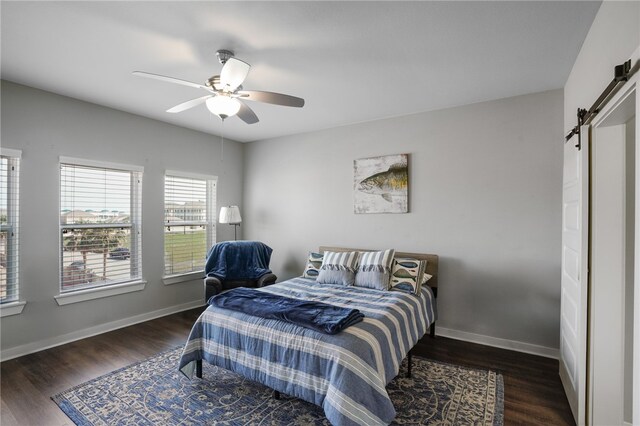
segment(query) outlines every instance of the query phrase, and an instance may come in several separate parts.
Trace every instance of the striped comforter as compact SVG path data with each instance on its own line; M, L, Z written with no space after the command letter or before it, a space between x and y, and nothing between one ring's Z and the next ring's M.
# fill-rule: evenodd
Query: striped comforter
M426 332L436 316L434 299L431 290L425 286L419 297L396 291L382 291L356 287L320 284L306 278L295 278L287 281L262 288L261 291L299 299L320 301L342 307L357 308L366 315L364 320L335 335L329 335L278 320L269 320L211 306L202 314L193 327L179 363L180 370L191 378L194 374L196 360L203 360L232 371L282 392L321 406L332 425L387 425L395 418L395 410L384 387L398 374L402 359Z

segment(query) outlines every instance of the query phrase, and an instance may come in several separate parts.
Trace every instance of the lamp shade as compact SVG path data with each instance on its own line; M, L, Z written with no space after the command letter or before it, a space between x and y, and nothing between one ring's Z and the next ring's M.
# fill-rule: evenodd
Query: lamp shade
M210 112L218 116L223 119L237 114L241 106L240 102L236 99L223 95L216 95L218 96L211 97L206 100L206 105Z
M221 207L219 218L219 222L223 224L238 224L242 222L240 212L238 206L227 206L225 207Z

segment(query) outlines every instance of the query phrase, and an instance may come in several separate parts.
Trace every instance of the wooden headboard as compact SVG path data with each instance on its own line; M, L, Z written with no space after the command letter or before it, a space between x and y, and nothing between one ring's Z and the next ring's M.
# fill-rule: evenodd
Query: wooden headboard
M427 273L433 276L427 283L432 289L437 289L438 285L438 262L439 258L438 255L417 253L395 252L395 257L405 257L428 261L427 262L426 274ZM348 248L338 247L320 246L319 250L322 254L326 251L342 252L347 251L358 251L362 252L373 251L379 251L375 249L368 249Z

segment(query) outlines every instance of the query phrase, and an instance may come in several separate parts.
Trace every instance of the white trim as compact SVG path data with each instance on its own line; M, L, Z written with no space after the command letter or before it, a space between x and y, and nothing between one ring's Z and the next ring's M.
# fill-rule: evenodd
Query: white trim
M60 216L58 238L59 250L58 254L59 266L59 277L60 295L54 296L59 306L135 291L143 290L146 282L140 278L142 274L141 235L142 223L142 184L143 168L113 163L60 156L58 179L58 212L62 209L63 192L68 186L62 182L63 169L74 169L78 165L88 167L98 171L106 168L117 171L130 176L130 195L129 199L130 211L130 221L121 227L130 229L129 245L130 249L130 277L131 281L120 284L111 284L105 281L103 286L66 293L62 292L64 273L64 267L63 233L65 229L72 229L77 225L81 229L117 228L118 224L107 223L73 224L63 224ZM70 188L73 192L74 197L71 208L75 208L75 188Z
M551 358L555 359L559 359L559 350L556 348L552 348L518 341L499 338L462 331L439 327L436 325L436 335L454 339L505 349Z
M60 306L101 298L144 290L147 281L141 280L119 284L109 285L84 290L80 290L68 293L63 293L54 297Z
M624 104L630 96L635 95L635 103L632 115L636 115L640 106L640 73L635 73L611 99L607 100L599 112L597 117L592 121L591 125L594 130L612 125L622 124L616 122L622 117L613 115L622 110L625 114ZM640 178L639 168L640 164L640 154L638 140L639 123L636 118L635 148L636 152L635 165L635 224L634 248L635 246L634 273L634 318L633 323L638 324L640 300L638 273L640 269L640 229L638 225L640 200L638 196L640 192L639 186ZM640 370L638 366L640 362L640 354L638 353L640 328L634 326L634 347L632 351L632 403L632 424L640 425L639 415L640 411L640 399L636 395L640 393ZM594 408L594 366L593 357L588 371L591 378L591 385L587 392L590 410L587 414L588 422L592 423ZM632 55L632 67L637 67L640 62L640 47ZM624 362L618 366L621 370L622 384L621 395L624 395ZM624 324L624 309L622 309L622 324ZM626 342L624 334L622 337L623 347ZM608 121L613 116L615 122ZM631 426L631 422L622 424ZM619 332L624 333L624 326ZM593 347L588 349L593 354ZM593 346L593 339L590 345Z
M209 175L189 172L185 172L174 170L165 170L165 176L173 176L187 178L206 180L210 180L217 181L218 177L214 175Z
M635 241L634 255L635 257L634 264L634 302L633 309L634 313L633 346L632 375L633 373L632 386L632 421L636 426L640 425L640 325L640 288L640 122L638 115L640 111L640 94L637 90L636 94L635 147ZM633 55L636 58L640 57L640 46Z
M204 275L204 270L200 271L195 271L190 273L170 276L166 276L162 278L164 285L170 285L185 282L201 279L203 279Z
M640 78L638 74L634 74L628 81L624 83L623 88L607 101L605 106L600 108L600 110L596 118L590 123L593 128L602 126L612 113L631 95L633 95L634 90L636 90L637 83Z
M16 301L14 302L5 303L0 305L0 317L5 317L14 315L21 314L27 302L21 301Z
M6 349L0 351L0 361L4 361L57 346L111 331L176 313L204 306L203 299L161 309L106 323L58 336Z
M86 159L71 157L64 156L60 156L59 159L60 164L64 164L84 166L89 167L104 168L116 170L121 170L137 172L144 173L144 167L142 166L102 161Z
M17 158L21 158L22 151L17 149L5 148L0 147L0 155L8 157Z

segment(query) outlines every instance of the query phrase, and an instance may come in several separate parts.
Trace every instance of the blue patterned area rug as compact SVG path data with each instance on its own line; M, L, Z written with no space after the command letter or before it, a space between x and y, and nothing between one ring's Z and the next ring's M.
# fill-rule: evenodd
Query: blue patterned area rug
M188 380L176 369L183 348L176 348L148 359L97 378L51 397L76 425L199 425L210 424L230 426L247 425L330 425L320 407L283 394L280 400L274 399L269 388L247 380L229 371L203 363L203 379ZM414 357L411 380L401 376L407 370L404 365L399 375L386 387L398 413L393 424L430 425L451 425L503 425L503 376L492 371L471 369Z

